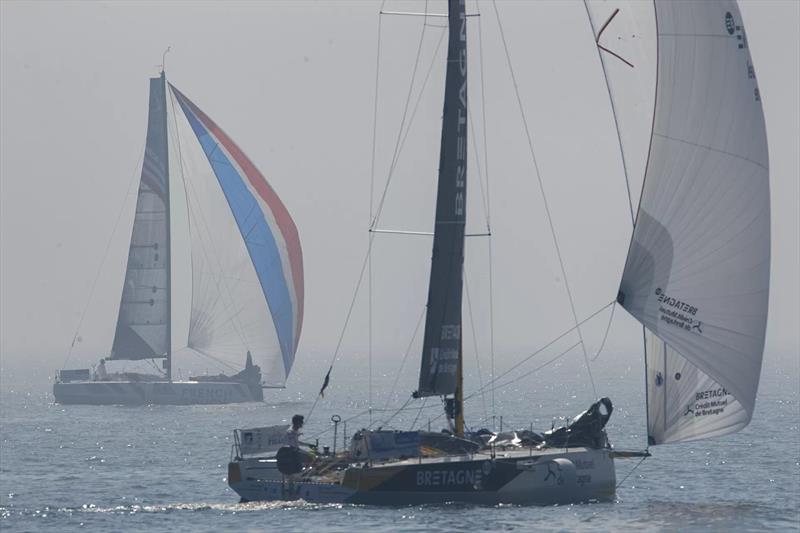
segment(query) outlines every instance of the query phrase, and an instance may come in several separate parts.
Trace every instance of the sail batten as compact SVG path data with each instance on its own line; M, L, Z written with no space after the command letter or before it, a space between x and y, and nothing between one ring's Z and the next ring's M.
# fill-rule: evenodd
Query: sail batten
M770 224L768 153L761 100L741 18L735 2L727 0L693 3L656 0L657 52L656 101L653 126L640 205L617 300L646 327L653 342L647 353L647 383L650 444L658 444L718 436L739 430L749 422L753 412L763 356L769 288Z
M467 133L467 78L466 17L464 0L449 0L449 32L444 104L433 247L421 367L417 395L423 396L455 394L458 384L458 369L460 357L464 248L464 235L466 215Z

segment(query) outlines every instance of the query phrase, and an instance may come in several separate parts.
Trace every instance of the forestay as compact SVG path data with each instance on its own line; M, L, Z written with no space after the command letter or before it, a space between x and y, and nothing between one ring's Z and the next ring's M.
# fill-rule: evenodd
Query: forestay
M658 56L656 102L646 174L636 224L617 300L662 341L648 359L649 429L652 444L681 441L726 434L745 427L752 416L761 367L767 314L770 259L770 219L767 142L760 96L739 10L733 1L683 2L655 1Z

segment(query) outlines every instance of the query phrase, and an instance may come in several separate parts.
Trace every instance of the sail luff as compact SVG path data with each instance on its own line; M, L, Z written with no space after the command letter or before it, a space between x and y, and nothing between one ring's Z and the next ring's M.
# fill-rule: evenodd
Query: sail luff
M458 362L462 356L460 351L464 250L464 234L466 210L467 136L467 65L465 0L450 0L448 17L449 27L448 49L435 223L427 309L419 383L417 395L421 397L435 395L454 394L458 387Z
M167 177L167 183L165 203L166 219L166 236L167 248L165 252L166 258L166 318L166 348L165 369L167 380L172 382L172 270L172 241L169 176L169 135L168 116L166 96L166 79L165 72L162 67L160 78L163 95L164 93L164 113L163 134L166 141L167 156L164 163Z
M163 76L150 79L149 110L145 152L140 181L125 275L116 328L110 358L135 360L168 356L170 350L169 311L171 297L169 283L169 184L165 80Z

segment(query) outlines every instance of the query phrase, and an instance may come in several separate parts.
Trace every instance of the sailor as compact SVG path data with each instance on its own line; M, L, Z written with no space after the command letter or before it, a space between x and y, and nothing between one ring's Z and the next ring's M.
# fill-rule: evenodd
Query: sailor
M287 441L288 445L298 450L301 444L306 446L306 444L300 441L300 435L302 435L302 429L304 422L304 416L297 414L292 417L292 425L287 430Z
M302 429L304 422L304 416L297 414L292 417L292 424L287 431L287 445L297 451L300 462L304 464L307 464L313 461L314 456L310 453L300 449L300 445L312 448L316 447L314 445L300 441L300 437L302 434Z
M96 371L96 380L103 381L108 379L108 374L105 365L105 360L103 357L100 361Z

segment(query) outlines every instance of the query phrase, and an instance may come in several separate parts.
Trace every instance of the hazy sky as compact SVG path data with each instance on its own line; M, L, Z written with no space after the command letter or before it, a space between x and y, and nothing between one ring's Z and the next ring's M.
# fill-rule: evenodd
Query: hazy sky
M61 366L85 308L75 362L97 361L111 346L136 195L125 194L139 170L147 117L148 77L155 75L167 45L167 77L216 121L254 161L286 204L298 227L304 252L306 290L305 321L298 357L318 356L326 363L336 343L358 276L367 243L379 4L375 2L4 2L0 2L0 351L4 363L26 361L52 371ZM582 2L502 2L498 5L579 314L585 317L614 299L630 235L628 204L605 87ZM470 42L483 35L485 95L481 96L478 47L470 45L472 114L486 101L486 126L476 117L480 165L484 169L484 130L488 155L495 280L495 338L501 362L533 349L569 327L572 321L491 5L480 2L481 19L470 19ZM797 352L800 317L800 158L797 147L800 142L800 3L793 0L740 2L766 114L770 153L773 255L767 351ZM423 92L420 87L443 30L435 19L426 30L412 103L420 103L392 180L380 227L428 232L432 227L441 107L443 68L434 68ZM377 351L396 353L405 350L425 302L430 238L381 235L376 240L373 284L374 340ZM422 28L413 17L383 17L375 163L375 204L386 182ZM487 239L469 240L467 279L482 349L486 347ZM640 338L632 319L619 310L609 342L614 349L636 348ZM364 352L367 300L361 299L345 342L346 351ZM485 229L485 197L475 179L470 186L470 232ZM603 319L587 328L587 343L596 350L607 322ZM423 10L424 2L389 2L389 8Z

